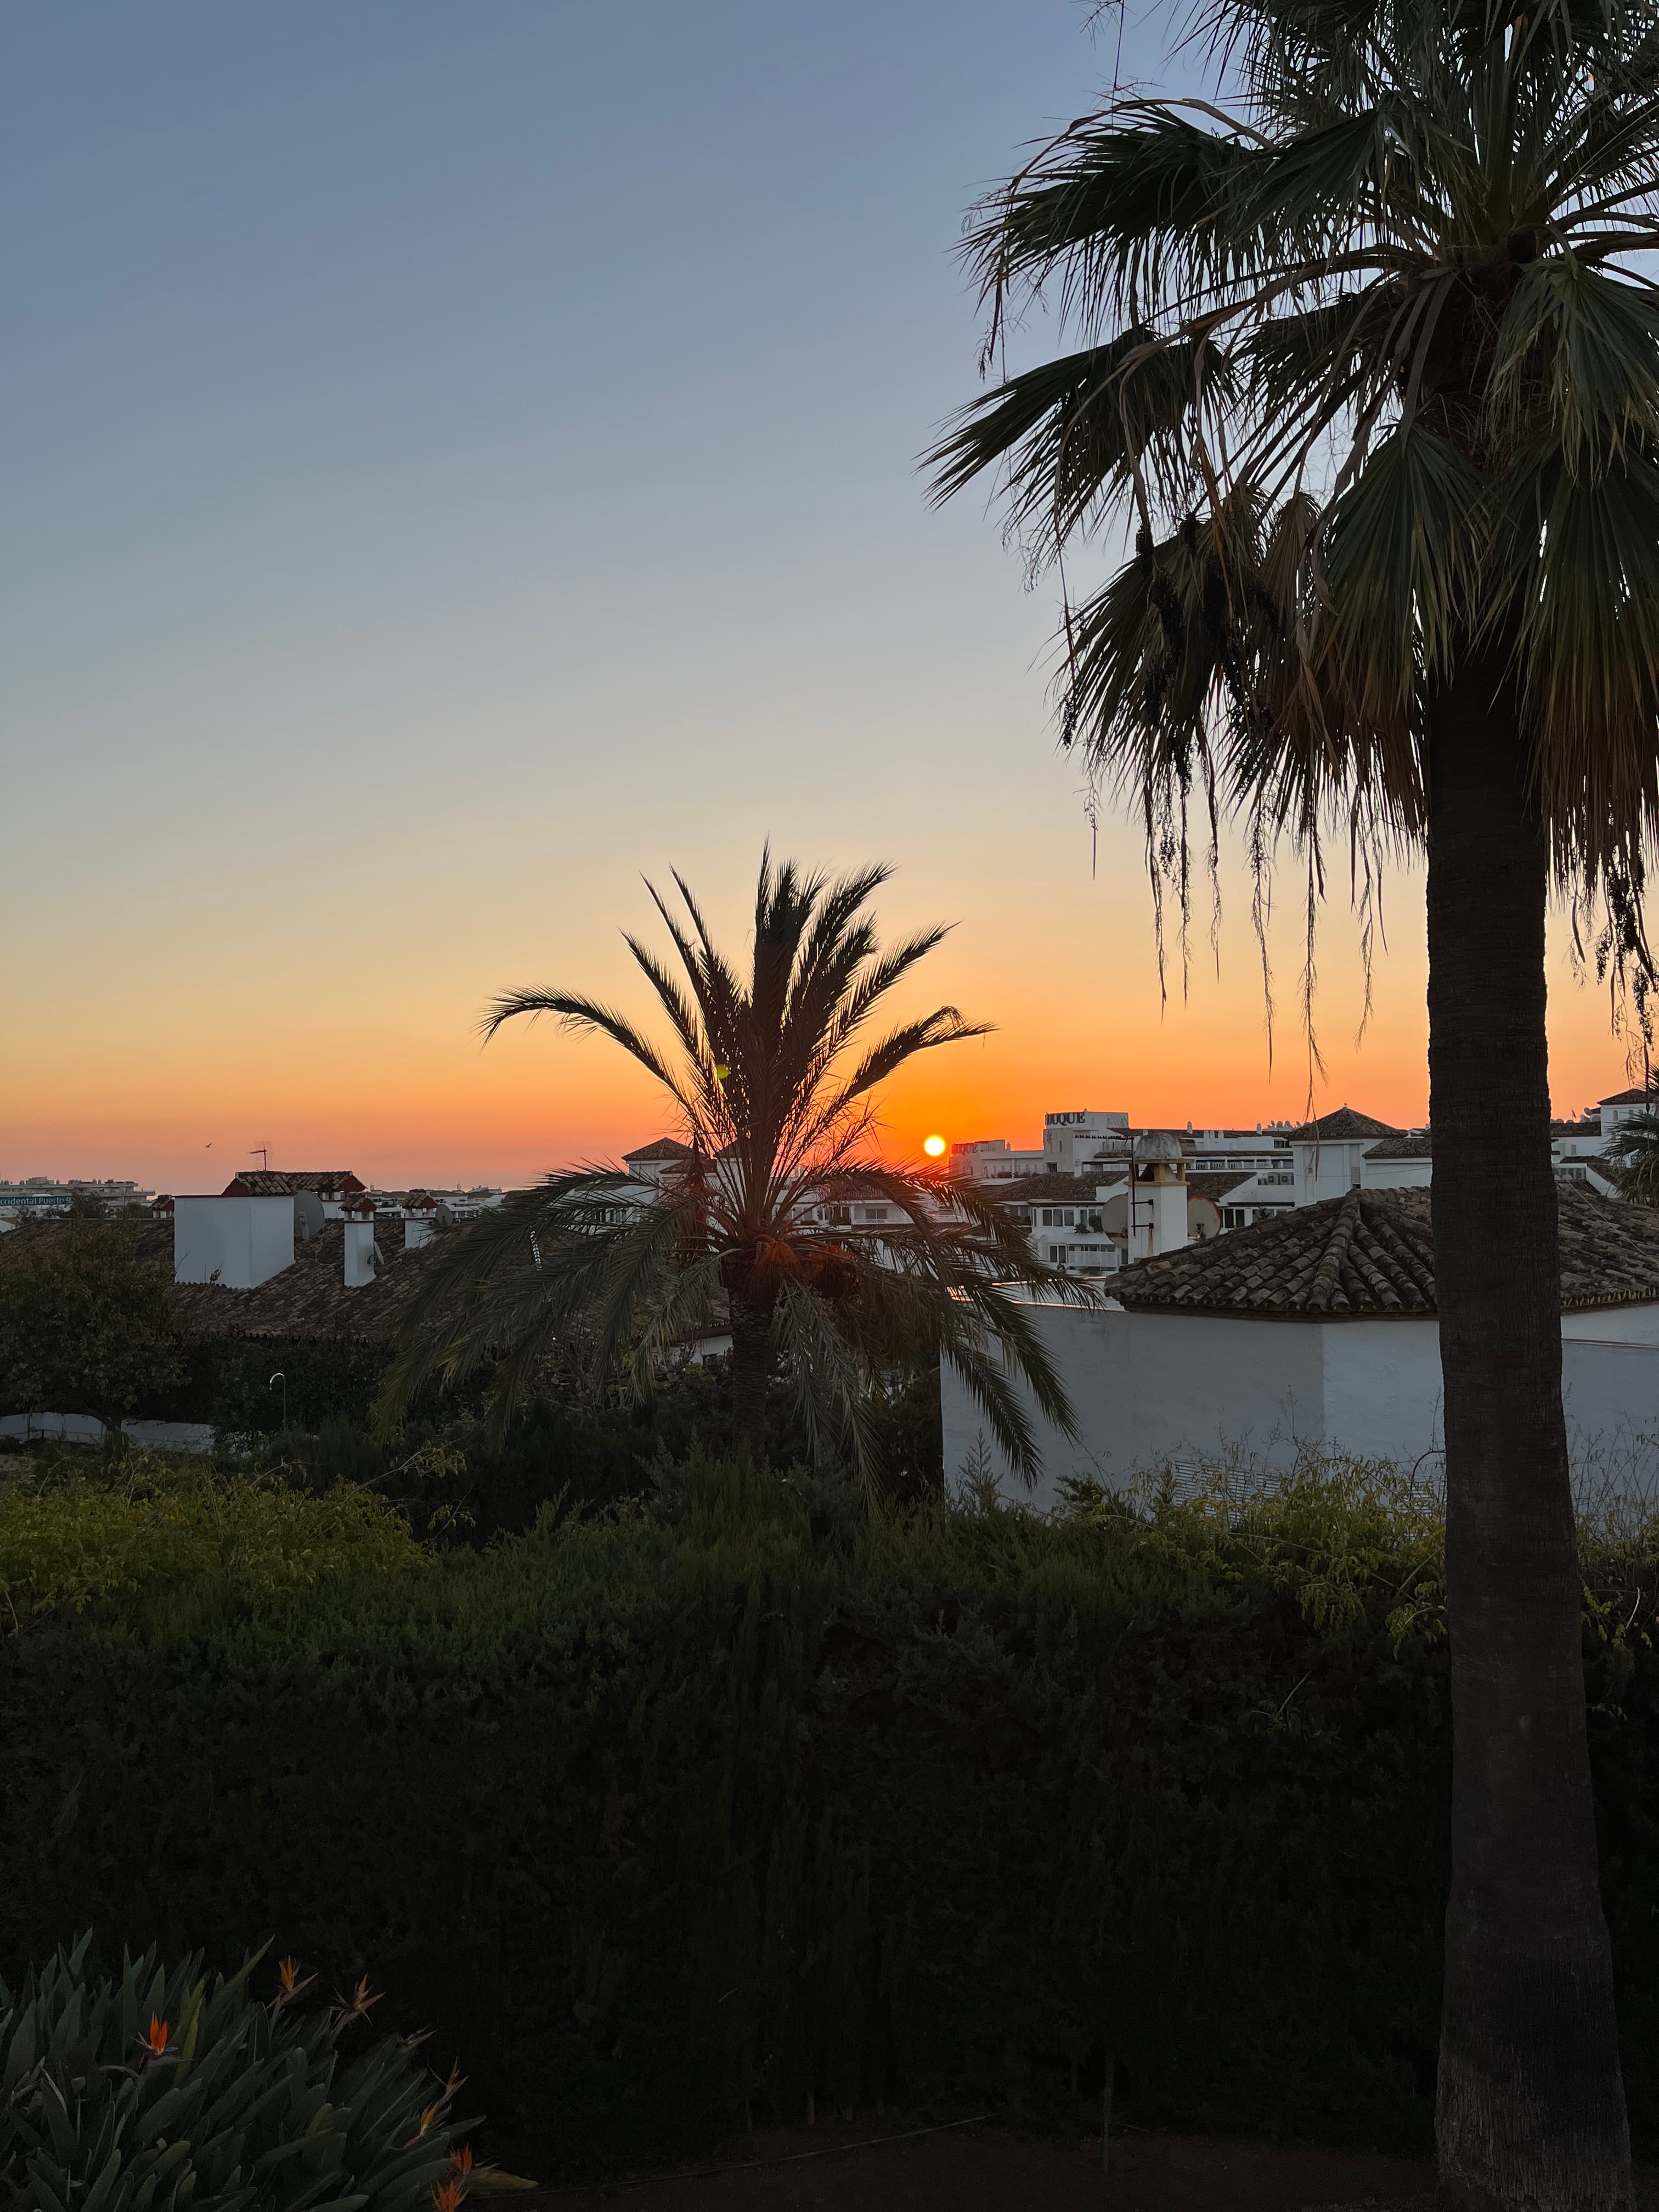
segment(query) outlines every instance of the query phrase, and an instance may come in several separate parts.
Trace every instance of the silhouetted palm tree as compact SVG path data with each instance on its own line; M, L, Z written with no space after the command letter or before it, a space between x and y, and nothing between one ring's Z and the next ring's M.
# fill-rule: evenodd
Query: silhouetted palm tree
M1644 1108L1622 1121L1604 1149L1601 1158L1613 1170L1625 1196L1632 1201L1650 1206L1659 1205L1659 1104Z
M884 952L866 902L891 872L878 866L836 880L765 858L759 872L750 973L744 978L717 949L691 891L676 874L686 923L647 885L673 944L680 975L631 934L624 939L665 1013L673 1042L662 1047L620 1012L586 995L556 990L514 990L495 1003L485 1028L543 1013L610 1037L652 1074L672 1102L680 1150L649 1196L619 1167L556 1175L445 1241L414 1304L384 1405L392 1418L434 1374L453 1382L495 1360L490 1404L498 1425L554 1352L580 1338L596 1376L622 1369L641 1391L694 1338L730 1318L734 1437L761 1455L768 1390L787 1383L817 1457L848 1459L867 1484L878 1479L869 1386L878 1373L944 1358L962 1376L999 1444L1029 1481L1039 1463L1021 1382L1044 1414L1069 1432L1072 1412L1021 1291L1090 1303L1091 1288L1037 1261L1021 1227L973 1182L890 1165L872 1146L872 1102L878 1085L919 1053L987 1034L946 1006L865 1042L876 1009L946 933L934 927Z
M1659 245L1659 28L1644 0L1199 0L1219 87L1213 102L1115 96L1060 134L981 210L969 243L998 343L1023 302L1049 301L1082 349L1009 379L963 413L933 456L941 494L999 471L1014 522L1039 560L1121 523L1133 554L1102 589L1066 612L1062 732L1142 814L1154 876L1188 890L1188 804L1239 817L1261 862L1285 831L1307 857L1310 908L1320 887L1319 836L1334 827L1366 869L1401 848L1426 851L1436 1274L1443 1381L1455 1748L1453 1846L1437 2123L1443 2206L1613 2208L1630 2202L1628 2144L1585 1746L1578 1577L1562 1404L1558 1246L1547 1075L1544 922L1551 888L1605 905L1604 954L1640 964L1643 860L1659 782L1659 295L1641 258Z

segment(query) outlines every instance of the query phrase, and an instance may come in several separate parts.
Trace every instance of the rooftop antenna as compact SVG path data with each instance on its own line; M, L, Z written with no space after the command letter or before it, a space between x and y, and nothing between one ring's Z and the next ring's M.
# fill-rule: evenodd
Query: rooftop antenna
M268 1146L262 1144L255 1144L249 1147L250 1156L257 1154L261 1158L262 1170L268 1171Z

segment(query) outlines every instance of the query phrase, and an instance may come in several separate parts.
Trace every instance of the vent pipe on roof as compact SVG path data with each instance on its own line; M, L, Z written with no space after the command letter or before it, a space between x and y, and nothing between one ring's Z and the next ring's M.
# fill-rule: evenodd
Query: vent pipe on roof
M365 1197L351 1202L344 1210L344 1285L348 1288L363 1287L374 1279L376 1263L374 1237L374 1209L372 1200Z

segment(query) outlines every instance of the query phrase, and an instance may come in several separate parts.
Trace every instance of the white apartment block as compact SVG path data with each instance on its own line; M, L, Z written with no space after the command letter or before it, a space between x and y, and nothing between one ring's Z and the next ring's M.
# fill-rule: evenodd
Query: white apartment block
M1345 1105L1311 1121L1154 1133L1133 1128L1126 1113L1076 1109L1045 1115L1042 1149L1017 1149L1004 1138L980 1139L951 1146L952 1171L996 1185L1006 1205L1028 1224L1033 1245L1047 1262L1081 1274L1106 1274L1149 1250L1136 1163L1149 1139L1168 1137L1179 1149L1187 1192L1188 1241L1194 1242L1345 1194L1347 1191L1426 1187L1432 1177L1432 1146L1428 1129L1403 1130ZM1617 1182L1600 1163L1607 1141L1622 1123L1652 1103L1652 1093L1631 1089L1604 1099L1579 1120L1553 1124L1552 1151L1559 1176L1603 1195L1616 1195Z

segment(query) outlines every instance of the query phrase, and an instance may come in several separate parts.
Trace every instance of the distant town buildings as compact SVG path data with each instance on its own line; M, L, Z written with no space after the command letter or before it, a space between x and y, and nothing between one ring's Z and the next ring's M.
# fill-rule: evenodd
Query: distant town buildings
M1402 1130L1346 1104L1306 1124L1259 1123L1254 1127L1136 1128L1126 1110L1073 1108L1045 1113L1041 1146L1020 1148L1001 1136L957 1141L949 1150L952 1174L986 1183L1027 1227L1032 1243L1047 1263L1091 1277L1112 1273L1138 1257L1211 1238L1355 1190L1427 1187L1434 1168L1430 1130ZM291 1200L297 1238L302 1244L322 1222L343 1218L349 1201L365 1197L383 1224L416 1221L417 1238L501 1205L502 1187L419 1186L400 1191L370 1188L349 1168L284 1170L265 1167L239 1171L217 1198ZM1650 1103L1651 1093L1631 1088L1610 1095L1579 1118L1553 1124L1552 1149L1559 1178L1605 1196L1617 1194L1618 1184L1601 1157L1617 1128ZM149 1194L134 1180L33 1178L0 1184L0 1233L28 1219L66 1213L78 1196L113 1209L149 1202ZM666 1136L626 1153L623 1162L637 1204L644 1205L691 1155L682 1141ZM896 1207L876 1200L827 1204L819 1212L826 1225L872 1228L898 1220ZM1168 1139L1175 1151L1154 1172L1147 1147ZM1167 1192L1177 1182L1185 1194L1179 1207Z
M136 1181L72 1178L62 1182L35 1176L19 1182L0 1182L0 1231L16 1226L21 1221L67 1213L76 1198L100 1204L108 1209L144 1203L149 1194Z
M1346 1104L1310 1122L1160 1131L1134 1128L1127 1113L1081 1109L1046 1114L1042 1150L1018 1150L1005 1138L982 1138L951 1146L952 1172L990 1185L1029 1227L1033 1244L1048 1263L1089 1276L1113 1273L1133 1260L1340 1197L1348 1191L1428 1187L1432 1176L1432 1143L1429 1129L1402 1130ZM1651 1094L1634 1088L1612 1095L1578 1119L1553 1124L1552 1149L1559 1177L1604 1196L1617 1195L1617 1181L1601 1162L1605 1146L1621 1123L1651 1104ZM1153 1138L1174 1139L1188 1195L1186 1238L1155 1243L1144 1152ZM1161 1234L1173 1237L1172 1215Z

